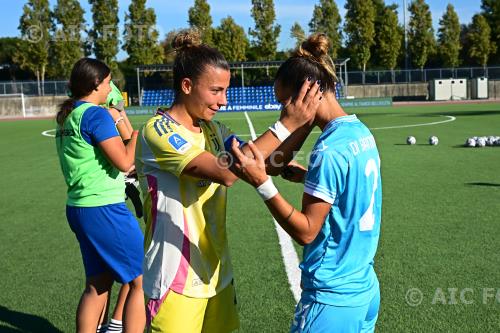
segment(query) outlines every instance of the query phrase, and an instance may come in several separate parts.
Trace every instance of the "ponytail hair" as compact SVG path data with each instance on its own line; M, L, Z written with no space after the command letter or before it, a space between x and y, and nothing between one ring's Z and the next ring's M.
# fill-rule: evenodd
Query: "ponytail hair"
M96 59L90 58L82 58L74 64L68 85L69 93L70 98L66 100L59 106L59 110L56 116L56 120L59 126L63 126L65 120L75 107L76 101L91 94L104 80L111 72L110 68L104 63Z
M275 80L289 87L291 86L293 94L298 93L304 81L309 77L314 80L320 80L322 88L326 91L335 92L335 85L338 80L335 70L335 66L332 59L328 54L329 46L329 40L325 33L317 33L308 37L292 54L292 56L283 63L278 70L276 75Z
M70 97L70 98L65 100L59 107L59 110L56 115L56 120L59 126L63 126L65 120L75 107L75 102L77 101Z

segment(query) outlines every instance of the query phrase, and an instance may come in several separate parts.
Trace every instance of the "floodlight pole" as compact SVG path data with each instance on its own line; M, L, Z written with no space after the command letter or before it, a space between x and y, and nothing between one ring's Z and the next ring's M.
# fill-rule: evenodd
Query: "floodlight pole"
M345 67L344 73L345 77L344 83L345 93L345 97L349 96L348 95L348 73L347 62L351 59L349 58L348 58L344 61Z
M138 94L139 102L139 106L142 106L141 90L140 83L140 71L139 67L136 68L137 80Z
M21 98L22 108L23 118L26 118L25 101L25 98L24 93L21 93Z
M408 75L407 70L408 72L408 49L407 30L407 21L406 17L407 13L407 5L406 0L403 0L403 10L404 30L404 34L405 54L405 70L407 75Z
M243 95L245 101L246 103L245 83L244 85L244 71L243 62L241 65L241 83Z

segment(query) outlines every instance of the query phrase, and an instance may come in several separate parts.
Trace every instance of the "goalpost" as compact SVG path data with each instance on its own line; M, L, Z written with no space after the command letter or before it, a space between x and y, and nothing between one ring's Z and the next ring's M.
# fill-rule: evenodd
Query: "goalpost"
M15 94L0 94L0 118L12 118L19 117L26 118L27 116L26 112L25 95L22 93Z

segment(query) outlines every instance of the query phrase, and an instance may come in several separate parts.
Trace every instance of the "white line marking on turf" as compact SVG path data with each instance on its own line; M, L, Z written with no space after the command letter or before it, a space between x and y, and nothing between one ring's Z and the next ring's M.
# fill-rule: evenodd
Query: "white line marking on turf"
M415 127L428 126L442 124L454 121L455 121L457 117L451 116L438 115L441 117L445 117L449 119L434 122L426 123L422 123L406 125L400 125L383 127L369 128L371 130L378 130L393 129L406 128ZM320 131L312 131L311 134L318 134L323 133ZM248 137L252 135L244 134L238 136L242 137Z
M258 139L252 122L247 112L245 110L244 114L247 121L248 126L250 131L250 136L252 140Z
M456 120L456 117L452 116L446 116L440 115L441 117L445 117L449 118L447 120L432 122L428 123L424 123L407 125L401 125L384 127L372 128L369 129L373 130L378 130L391 129L406 128L413 127L428 126L446 123L451 122Z
M55 137L55 134L49 134L50 132L54 132L57 130L55 129L50 129L52 130L47 130L41 133L41 135L48 137Z
M273 219L274 223L278 236L285 268L292 293L296 302L298 302L300 298L301 290L300 286L301 272L299 268L299 260L291 239L289 235L282 229L274 218ZM253 124L250 118L246 112L244 112L248 125L250 131L250 135L253 141L257 138Z

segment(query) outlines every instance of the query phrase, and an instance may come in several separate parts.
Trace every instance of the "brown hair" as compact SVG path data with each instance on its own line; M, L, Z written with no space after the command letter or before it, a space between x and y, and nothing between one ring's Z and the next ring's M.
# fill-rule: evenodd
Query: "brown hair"
M96 59L88 58L82 58L75 63L73 67L68 85L69 93L70 98L66 100L60 105L60 109L56 116L56 120L59 125L62 126L66 118L73 110L75 106L75 102L80 99L91 94L94 89L96 89L111 72L110 68L104 63Z
M184 78L188 78L194 81L201 76L207 66L224 69L229 71L229 65L223 55L216 49L201 43L201 38L198 30L184 30L177 34L174 38L171 44L177 54L174 61L173 74L175 97L176 101L181 91L181 83Z
M275 80L292 89L293 94L297 93L305 80L310 76L313 81L320 80L322 88L326 91L335 92L335 85L338 80L335 71L335 66L332 59L328 54L329 46L329 41L327 36L323 33L317 33L312 35L299 46L292 54L292 56L283 63L278 70L276 75Z

